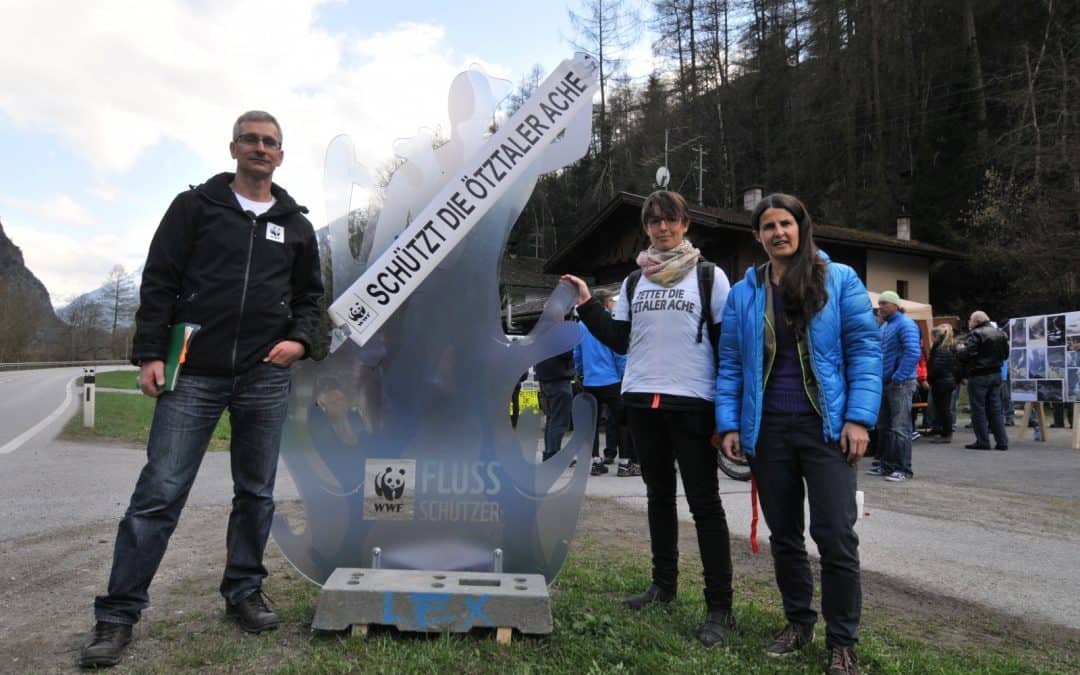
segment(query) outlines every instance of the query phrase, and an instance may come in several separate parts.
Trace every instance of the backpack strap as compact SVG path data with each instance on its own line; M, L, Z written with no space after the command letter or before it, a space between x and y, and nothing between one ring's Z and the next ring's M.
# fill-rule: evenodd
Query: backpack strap
M703 337L703 331L707 329L711 344L717 344L716 327L712 316L711 299L715 277L715 264L702 260L696 266L699 295L702 305L702 309L696 341L700 343Z
M642 270L639 268L632 271L626 278L626 297L628 309L628 318L632 321L633 308L633 298L636 287L642 275Z

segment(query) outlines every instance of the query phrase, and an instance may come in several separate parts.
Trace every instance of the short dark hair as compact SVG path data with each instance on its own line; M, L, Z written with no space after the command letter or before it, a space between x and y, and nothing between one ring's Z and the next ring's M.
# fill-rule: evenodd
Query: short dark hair
M275 125L278 132L279 141L283 141L283 134L280 125L274 116L267 112L259 110L251 110L244 113L238 117L233 126L232 139L234 142L238 140L242 123L249 122L269 122Z
M641 213L641 225L645 227L650 217L659 216L670 222L680 221L689 223L688 205L684 197L677 192L665 190L657 190L650 194L643 203Z
M614 297L614 293L608 290L601 289L595 291L593 295L601 304L605 304Z

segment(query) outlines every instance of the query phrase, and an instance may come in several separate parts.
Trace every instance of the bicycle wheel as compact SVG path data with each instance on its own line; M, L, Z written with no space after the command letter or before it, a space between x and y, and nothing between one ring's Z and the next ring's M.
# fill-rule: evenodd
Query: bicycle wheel
M718 451L718 462L720 470L729 477L735 480L744 481L748 481L751 476L751 471L747 460L732 460L727 458L722 451Z

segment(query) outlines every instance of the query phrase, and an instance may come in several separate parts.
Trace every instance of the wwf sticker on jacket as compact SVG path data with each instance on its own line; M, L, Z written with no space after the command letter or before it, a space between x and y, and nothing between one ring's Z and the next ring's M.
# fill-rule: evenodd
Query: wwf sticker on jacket
M414 518L416 479L415 460L391 459L373 459L365 460L364 520L410 520Z
M266 230L266 239L272 241L279 243L284 243L285 235L284 228L278 224L268 222Z

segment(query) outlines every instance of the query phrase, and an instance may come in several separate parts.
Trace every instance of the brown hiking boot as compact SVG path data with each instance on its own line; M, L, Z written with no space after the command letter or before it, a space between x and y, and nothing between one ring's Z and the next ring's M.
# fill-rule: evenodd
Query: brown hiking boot
M774 638L772 643L766 649L766 655L776 657L788 656L795 653L813 641L814 637L814 629L812 625L805 627L789 622Z
M269 606L266 598L261 590L257 590L235 603L226 602L226 615L235 620L241 629L246 632L256 634L277 628L279 621L278 617Z
M853 647L837 647L831 649L831 653L827 671L827 675L859 675L858 660Z

